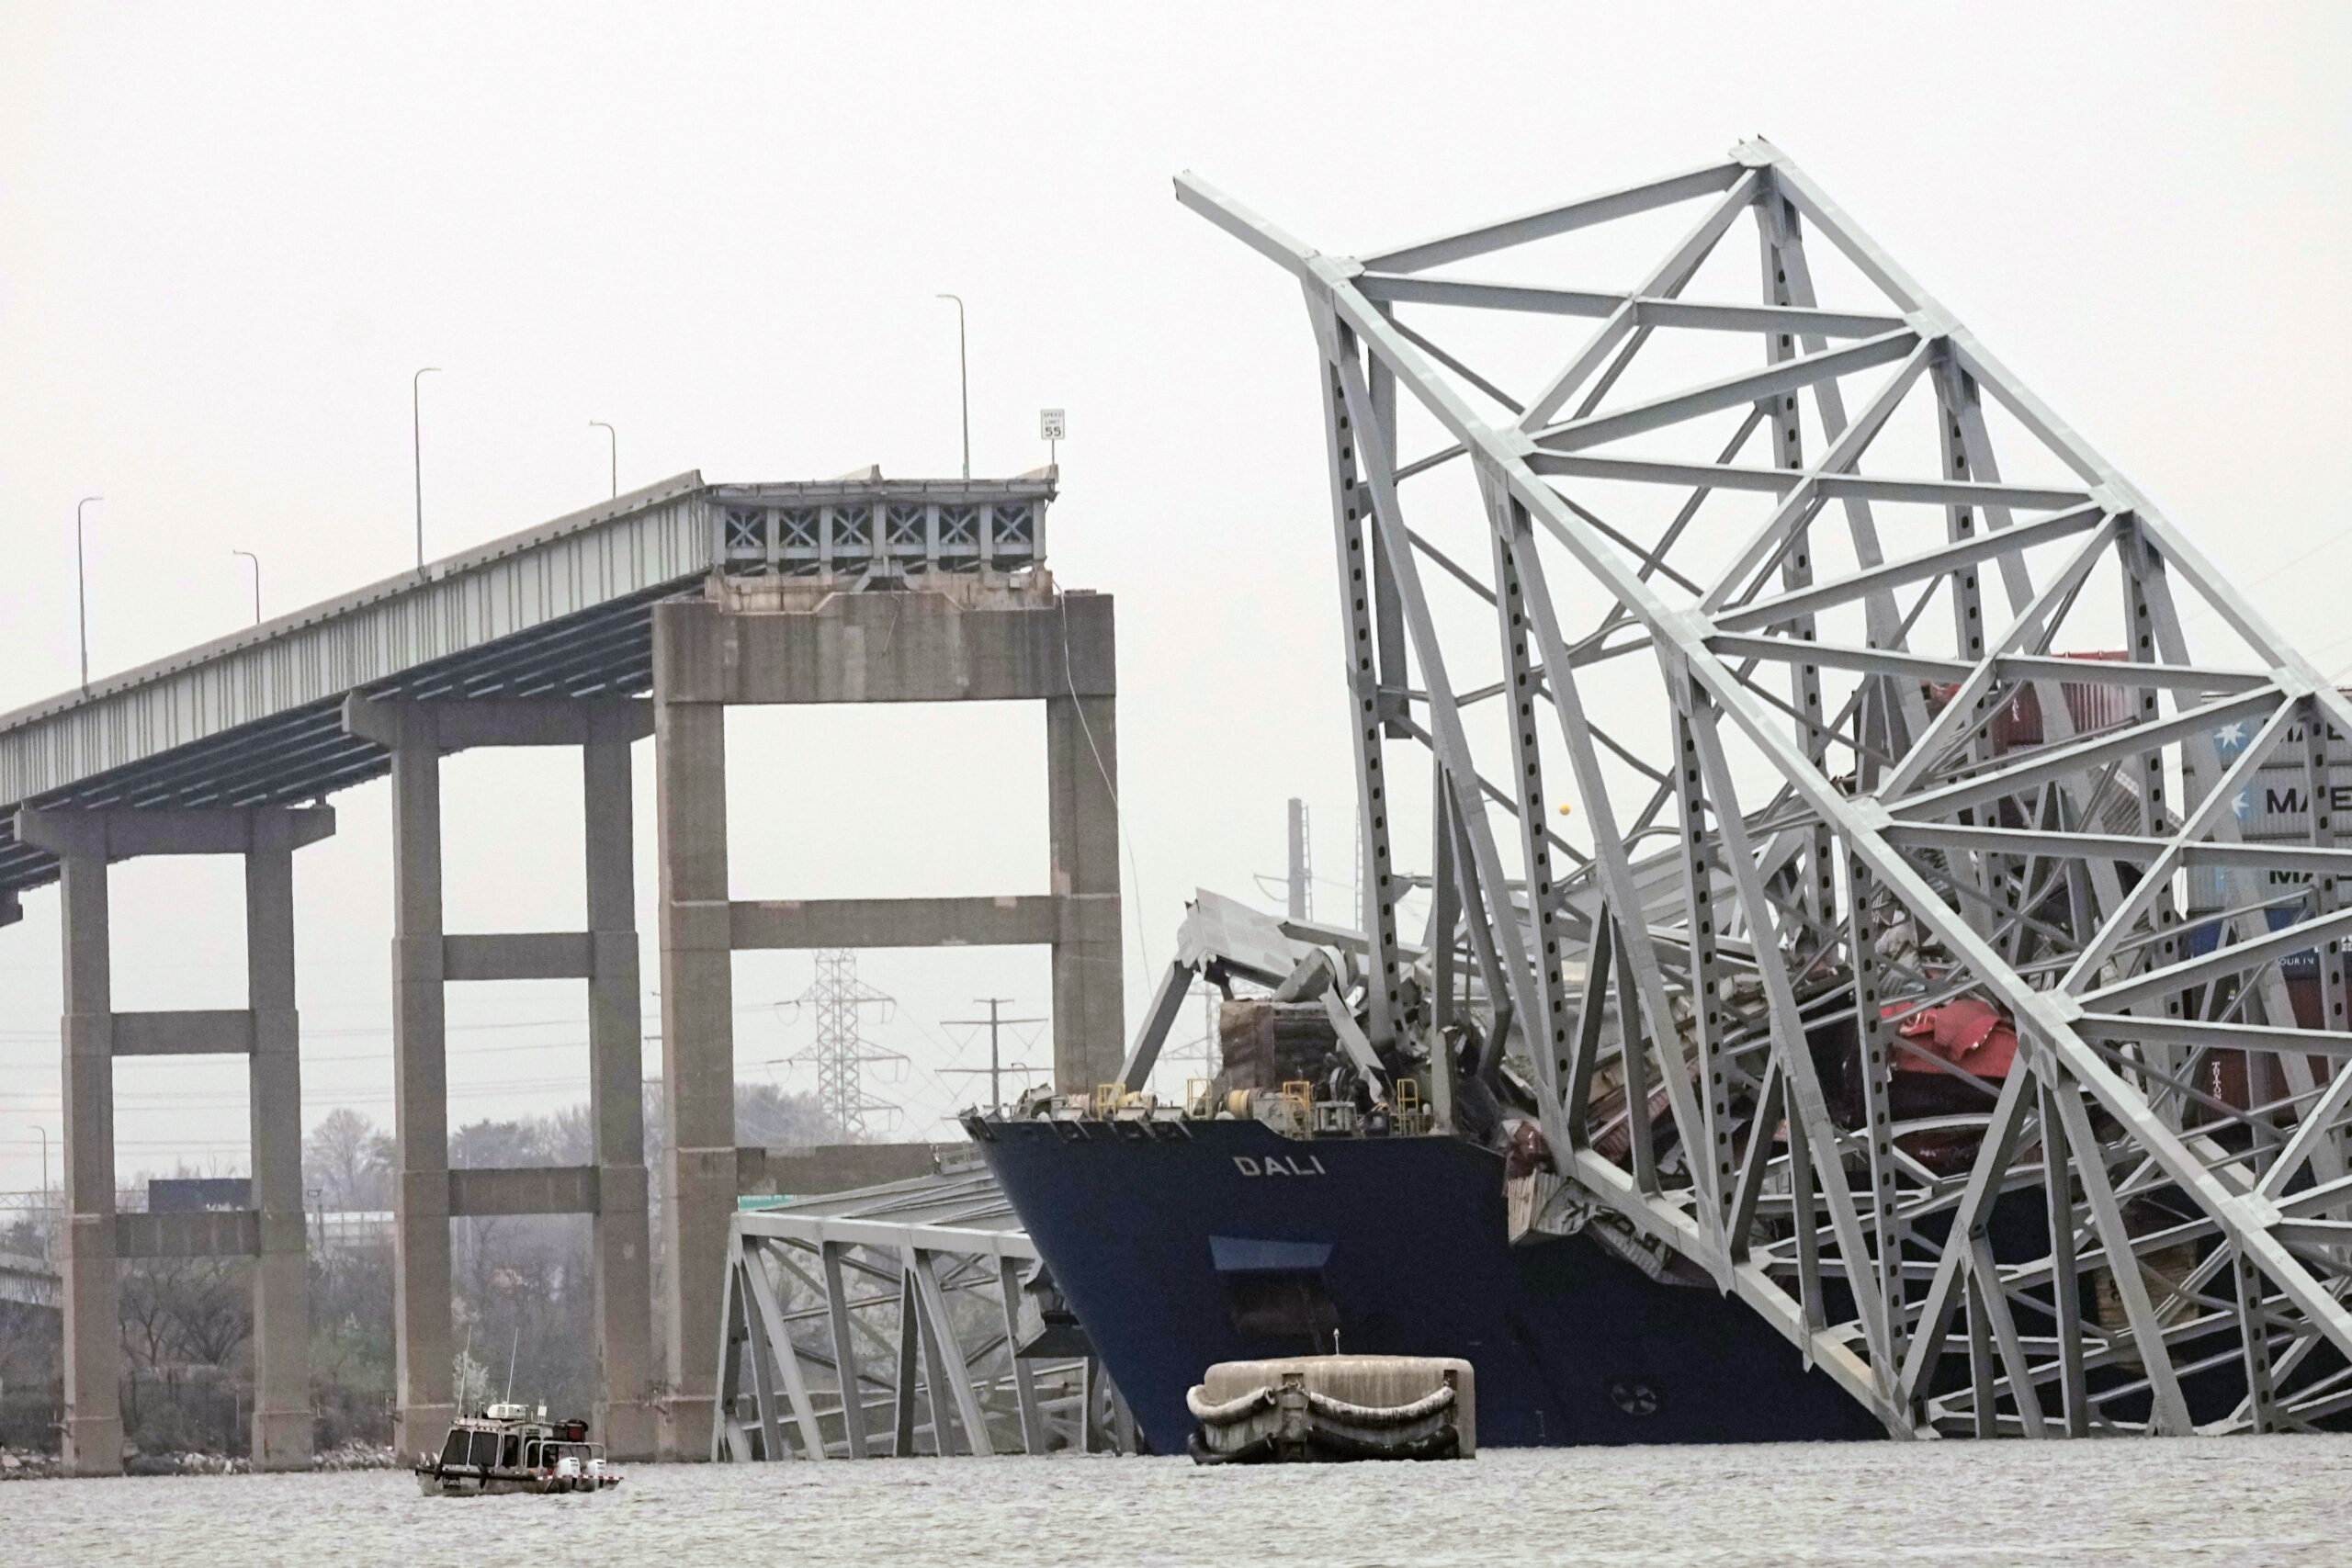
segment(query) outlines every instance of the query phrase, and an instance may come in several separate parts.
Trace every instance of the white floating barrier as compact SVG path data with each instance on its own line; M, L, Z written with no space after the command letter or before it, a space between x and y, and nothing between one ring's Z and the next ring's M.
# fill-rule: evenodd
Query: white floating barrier
M1475 1457L1475 1375L1470 1363L1461 1359L1340 1355L1218 1363L1187 1393L1187 1405L1199 1425L1189 1446L1201 1463L1330 1461L1368 1459L1445 1459Z

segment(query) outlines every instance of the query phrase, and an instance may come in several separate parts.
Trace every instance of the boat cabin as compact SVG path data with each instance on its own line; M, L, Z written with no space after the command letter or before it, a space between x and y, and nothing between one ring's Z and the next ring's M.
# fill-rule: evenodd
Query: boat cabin
M549 1421L543 1404L533 1414L518 1403L493 1403L479 1416L458 1417L450 1427L439 1455L416 1468L421 1489L428 1495L473 1495L481 1493L593 1491L617 1484L620 1477L606 1467L603 1445L587 1441L587 1422L575 1418Z

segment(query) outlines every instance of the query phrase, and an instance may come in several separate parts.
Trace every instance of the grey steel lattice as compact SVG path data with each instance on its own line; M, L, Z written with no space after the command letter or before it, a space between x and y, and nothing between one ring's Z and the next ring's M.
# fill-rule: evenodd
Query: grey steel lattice
M1008 480L888 481L875 469L831 481L718 486L711 496L721 521L721 547L727 570L734 574L798 576L834 572L865 582L920 578L930 572L1012 571L1038 565L1044 558L1044 514L1055 491L1052 468Z
M970 1168L736 1213L729 1220L710 1459L717 1461L897 1457L1135 1448L1130 1416L1079 1337L1076 1348L1053 1349L1024 1331L1024 1276L1038 1269L1036 1251L989 1174Z
M1498 1035L1517 1060L1561 1169L1563 1210L1600 1201L1736 1292L1899 1435L2302 1428L2352 1408L2352 1178L2346 1178L2342 881L2352 870L2330 819L2352 708L2138 491L2009 374L1774 147L1758 140L1690 173L1356 260L1320 254L1188 175L1178 198L1299 279L1318 345L1365 857L1366 1031L1388 1060L1449 1059L1467 1007L1468 1064ZM1431 960L1400 950L1396 738L1430 750ZM2014 1069L1980 1077L1899 1032L1961 997L1990 1003L2020 1037ZM1626 288L1560 287L1566 265L1602 265L1684 203L1697 215ZM1922 1119L1897 1104L1939 1073L1945 1114ZM1754 227L1754 262L1719 244L1736 224ZM1564 769L1576 814L1550 814ZM2257 784L2274 832L2252 834ZM1465 261L1521 273L1462 276Z
M865 1083L869 1065L884 1061L905 1062L902 1054L876 1048L861 1032L865 1008L890 1008L895 999L858 978L856 953L844 949L817 949L812 954L816 976L791 1006L807 1010L813 1018L815 1040L809 1048L788 1058L794 1064L814 1066L819 1104L836 1137L847 1142L863 1142L868 1136L868 1114L899 1115L899 1106L870 1097Z

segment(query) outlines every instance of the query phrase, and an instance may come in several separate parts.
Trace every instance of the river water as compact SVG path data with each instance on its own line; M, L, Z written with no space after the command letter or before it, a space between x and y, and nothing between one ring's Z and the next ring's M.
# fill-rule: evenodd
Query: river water
M1239 1568L1302 1564L1822 1564L2352 1563L2352 1438L2239 1438L2191 1440L1488 1451L1467 1462L1201 1469L1182 1459L1055 1458L636 1467L617 1492L593 1497L424 1498L405 1472L27 1482L0 1485L0 1562L31 1564L596 1564L603 1568L791 1564L1161 1563Z

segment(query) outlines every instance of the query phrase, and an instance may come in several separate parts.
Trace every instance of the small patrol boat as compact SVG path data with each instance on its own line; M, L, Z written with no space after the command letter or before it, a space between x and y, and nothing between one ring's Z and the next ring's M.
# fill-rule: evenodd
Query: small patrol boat
M414 1472L424 1495L474 1495L485 1493L542 1493L596 1492L618 1485L622 1477L606 1464L604 1445L586 1441L587 1423L577 1418L549 1421L543 1404L534 1415L519 1403L492 1403L479 1416L461 1416L453 1422L439 1455L416 1465Z

